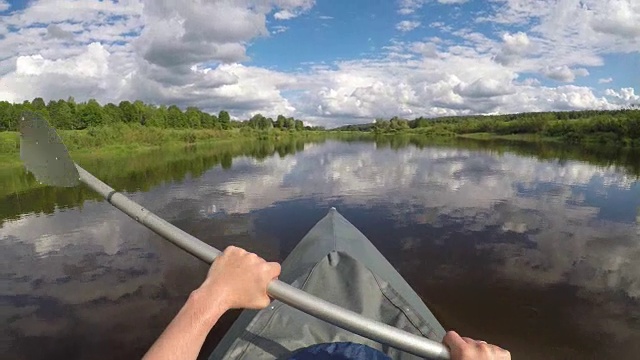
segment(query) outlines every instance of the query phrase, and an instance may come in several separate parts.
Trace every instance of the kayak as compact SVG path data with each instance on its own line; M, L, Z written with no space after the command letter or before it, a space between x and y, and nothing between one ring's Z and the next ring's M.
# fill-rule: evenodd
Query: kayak
M404 331L439 342L444 338L445 330L421 299L396 270L365 236L333 207L327 215L314 226L287 257L282 264L280 280L319 298ZM409 360L419 357L377 342L325 322L281 302L275 299L267 308L260 310L244 310L209 356L210 360L225 359L263 359L284 360L294 355L301 349L320 344L358 344L382 352L392 359Z

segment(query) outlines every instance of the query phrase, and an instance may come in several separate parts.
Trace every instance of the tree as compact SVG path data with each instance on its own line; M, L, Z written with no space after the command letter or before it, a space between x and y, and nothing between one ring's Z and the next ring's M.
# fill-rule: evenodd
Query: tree
M136 100L133 104L135 119L134 117L134 122L143 125L146 123L147 119L151 115L149 107L139 100Z
M377 132L385 132L389 130L390 126L389 121L385 120L381 118L379 118L375 120L374 129Z
M285 129L295 129L295 121L293 117L290 117L285 119L284 126Z
M50 101L48 105L48 109L51 117L51 125L58 129L65 129L69 130L74 128L75 123L72 111L70 106L68 102L63 100L59 100L57 101Z
M202 127L208 129L213 128L213 117L209 114L204 112L200 112L200 123Z
M101 105L94 99L90 99L86 104L82 104L81 108L79 110L79 116L82 126L78 128L84 128L94 126L99 126L104 124L104 119Z
M218 118L221 125L222 129L230 129L231 127L231 121L229 113L226 111L223 110L219 112Z
M275 127L280 129L284 129L286 120L286 117L282 115L278 115L276 122L276 123Z
M15 131L15 120L13 117L13 105L6 101L0 101L0 131Z
M187 127L192 128L200 128L201 126L201 112L198 108L194 107L188 107L185 113L186 119L186 123Z
M123 123L123 117L121 109L113 103L109 103L103 107L103 113L104 121L106 124Z
M118 106L120 109L122 114L122 118L124 122L130 124L135 122L139 122L136 109L132 103L128 101L121 101Z
M167 115L167 123L168 127L175 128L182 128L186 127L186 119L184 115L180 109L176 105L172 105L168 108Z
M273 128L273 123L272 119L267 118L260 114L255 114L247 123L248 126L255 129L266 130Z
M158 108L152 108L151 114L149 120L144 124L148 126L163 128L167 127L167 107L163 105Z
M304 125L303 121L299 120L295 120L295 128L297 131L301 131L304 130Z
M31 104L32 111L41 111L46 110L46 106L44 100L40 97L35 97Z

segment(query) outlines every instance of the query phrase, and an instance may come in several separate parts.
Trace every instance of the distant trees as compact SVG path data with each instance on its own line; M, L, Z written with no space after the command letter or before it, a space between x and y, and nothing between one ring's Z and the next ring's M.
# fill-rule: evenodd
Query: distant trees
M222 129L230 129L230 116L228 112L223 110L219 112L218 118L221 125Z
M561 137L570 142L579 142L585 140L607 143L628 143L633 140L635 146L640 146L640 109L631 108L611 111L599 110L564 112L547 112L484 116L480 115L472 116L446 117L431 119L420 117L410 121L394 117L388 120L377 118L373 124L350 125L336 129L347 131L372 131L378 133L390 133L412 129L418 133L423 133L448 135L478 133L489 133L499 135L524 134L535 134L552 137Z
M305 127L303 121L279 115L275 121L260 114L255 115L247 121L232 121L229 113L223 109L217 115L204 112L196 107L189 107L184 111L174 104L170 106L146 104L139 100L132 102L124 100L117 104L109 103L102 106L94 99L77 104L74 98L70 97L66 100L51 100L46 104L42 98L38 97L30 101L25 101L20 104L14 104L4 101L0 101L0 131L16 131L18 118L23 111L31 111L40 114L56 128L70 130L79 130L95 126L112 125L118 123L160 128L193 129L231 129L235 127L245 127L267 131L273 128L292 131L319 130L320 128Z

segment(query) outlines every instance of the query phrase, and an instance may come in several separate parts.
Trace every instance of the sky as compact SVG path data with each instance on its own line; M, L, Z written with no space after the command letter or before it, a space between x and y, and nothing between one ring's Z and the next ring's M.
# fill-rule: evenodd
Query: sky
M103 103L137 99L156 104L195 106L212 113L227 109L235 119L246 119L255 114L293 116L314 125L335 126L344 124L372 122L376 118L398 116L406 118L559 110L614 109L640 103L640 0L342 0L211 0L207 1L87 0L0 0L0 100L19 102L41 96L46 100L74 97L78 102L93 98Z

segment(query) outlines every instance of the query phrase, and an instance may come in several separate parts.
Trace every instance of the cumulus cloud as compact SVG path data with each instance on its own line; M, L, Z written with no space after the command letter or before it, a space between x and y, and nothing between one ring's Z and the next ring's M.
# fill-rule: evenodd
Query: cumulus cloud
M496 61L502 64L507 65L513 63L526 54L531 50L532 46L531 42L527 34L523 32L519 32L515 34L506 33L502 35L503 45L496 57Z
M635 95L635 88L623 88L618 91L611 89L607 89L605 92L606 95L622 101L622 103L627 104L637 104L638 101L640 101L640 95Z
M600 78L598 81L599 84L604 84L613 82L613 78L609 77L610 78Z
M515 88L509 83L502 83L495 79L491 79L481 78L468 85L462 84L458 84L454 89L455 92L463 96L473 98L481 98L501 96L515 93Z
M5 0L0 0L0 12L8 10L10 8L10 4Z
M396 24L396 29L402 32L408 32L415 29L421 25L422 24L418 21L414 21L404 20Z
M600 2L606 7L608 11L599 13L596 15L591 23L592 28L599 32L631 38L640 37L640 3L633 0L608 0Z
M578 76L588 76L589 72L584 68L572 69L565 65L565 66L548 67L543 70L543 72L548 78L559 81L566 82L574 82L577 75Z

